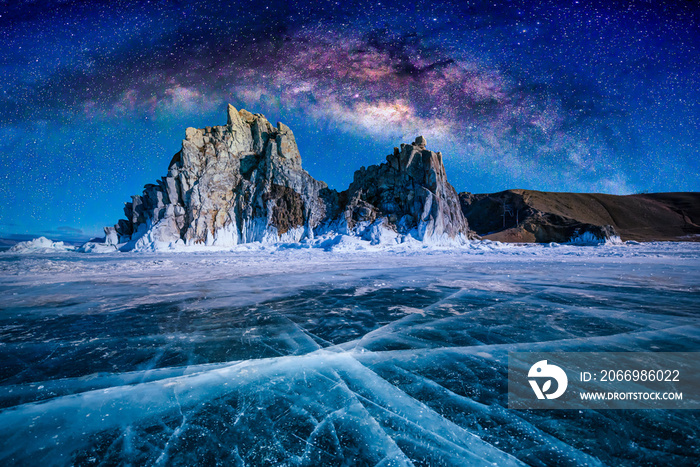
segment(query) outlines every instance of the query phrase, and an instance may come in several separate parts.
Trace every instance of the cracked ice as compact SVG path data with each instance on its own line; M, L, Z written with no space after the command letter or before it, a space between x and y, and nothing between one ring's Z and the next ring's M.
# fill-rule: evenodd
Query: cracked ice
M275 248L212 253L89 255L75 253L0 255L0 462L9 464L268 465L574 465L694 464L700 462L699 415L693 411L519 411L507 409L507 352L512 351L696 351L700 350L700 248L691 244L645 244L591 247L495 247L454 250L336 252Z

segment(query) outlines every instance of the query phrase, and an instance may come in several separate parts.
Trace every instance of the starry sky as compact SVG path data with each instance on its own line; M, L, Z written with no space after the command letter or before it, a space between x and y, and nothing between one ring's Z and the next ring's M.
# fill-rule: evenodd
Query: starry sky
M393 147L424 134L431 150L443 152L448 178L458 191L493 192L511 188L625 194L647 191L700 191L700 3L695 0L409 1L359 1L317 2L239 1L224 5L208 1L12 1L0 1L0 237L45 235L54 239L88 239L122 216L122 204L165 173L171 157L178 150L186 128L226 124L226 102L284 123L293 128L307 172L338 190L346 188L359 166L382 162Z

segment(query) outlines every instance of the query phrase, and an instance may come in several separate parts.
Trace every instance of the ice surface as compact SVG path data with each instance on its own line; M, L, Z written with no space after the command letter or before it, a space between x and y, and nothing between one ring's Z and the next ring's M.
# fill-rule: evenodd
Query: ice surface
M506 408L508 351L700 351L700 245L671 243L582 246L564 245L508 245L476 241L459 248L438 248L408 243L382 248L346 235L287 245L244 245L231 252L91 254L45 250L43 254L0 253L0 464L248 465L697 465L700 461L700 415L692 411L513 411Z

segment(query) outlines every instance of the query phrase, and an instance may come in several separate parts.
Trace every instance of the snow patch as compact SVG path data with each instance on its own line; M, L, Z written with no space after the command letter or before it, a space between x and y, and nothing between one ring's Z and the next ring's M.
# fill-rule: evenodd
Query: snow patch
M67 245L62 242L55 242L42 236L43 237L36 238L29 241L20 242L10 248L7 252L12 253L26 254L33 253L49 253L62 252L75 251L76 247Z
M363 236L364 240L369 240L372 245L385 244L396 244L398 241L399 235L396 231L389 227L388 220L387 218L381 218L370 225L365 232Z
M113 253L117 251L117 246L112 244L105 243L87 242L76 249L77 252L84 253Z

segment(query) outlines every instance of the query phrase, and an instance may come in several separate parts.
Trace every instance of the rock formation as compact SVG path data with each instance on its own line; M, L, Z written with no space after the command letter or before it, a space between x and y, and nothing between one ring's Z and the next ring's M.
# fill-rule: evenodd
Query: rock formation
M383 225L403 235L409 234L418 240L434 242L447 241L456 238L469 238L474 236L461 210L457 192L447 181L441 153L427 150L425 137L419 136L413 144L403 144L387 157L385 163L362 168L355 172L353 181L348 189L340 194L340 218L350 231L369 225L375 227L374 231L370 229L368 236L373 237L378 226Z
M325 216L325 206L318 193L327 186L311 177L301 166L301 159L292 130L280 122L275 128L262 115L236 109L229 105L227 125L202 129L188 128L180 150L171 160L167 175L155 184L146 185L142 196L134 196L124 209L126 220L120 220L116 226L105 228L106 243L123 245L121 249L132 249L154 244L198 244L226 246L255 241L298 241L302 238L313 235L313 230Z
M142 195L133 197L124 209L126 217L112 227L105 227L106 243L124 250L195 245L229 246L249 242L297 242L320 233L341 233L362 236L375 242L397 240L409 235L421 241L460 241L473 235L461 210L457 193L447 180L441 154L427 150L425 138L419 136L414 143L396 148L383 164L358 170L348 190L339 193L311 176L302 169L299 151L292 131L280 122L275 128L262 116L228 105L228 124L200 129L188 128L180 151L171 159L167 175L156 183L146 185Z

